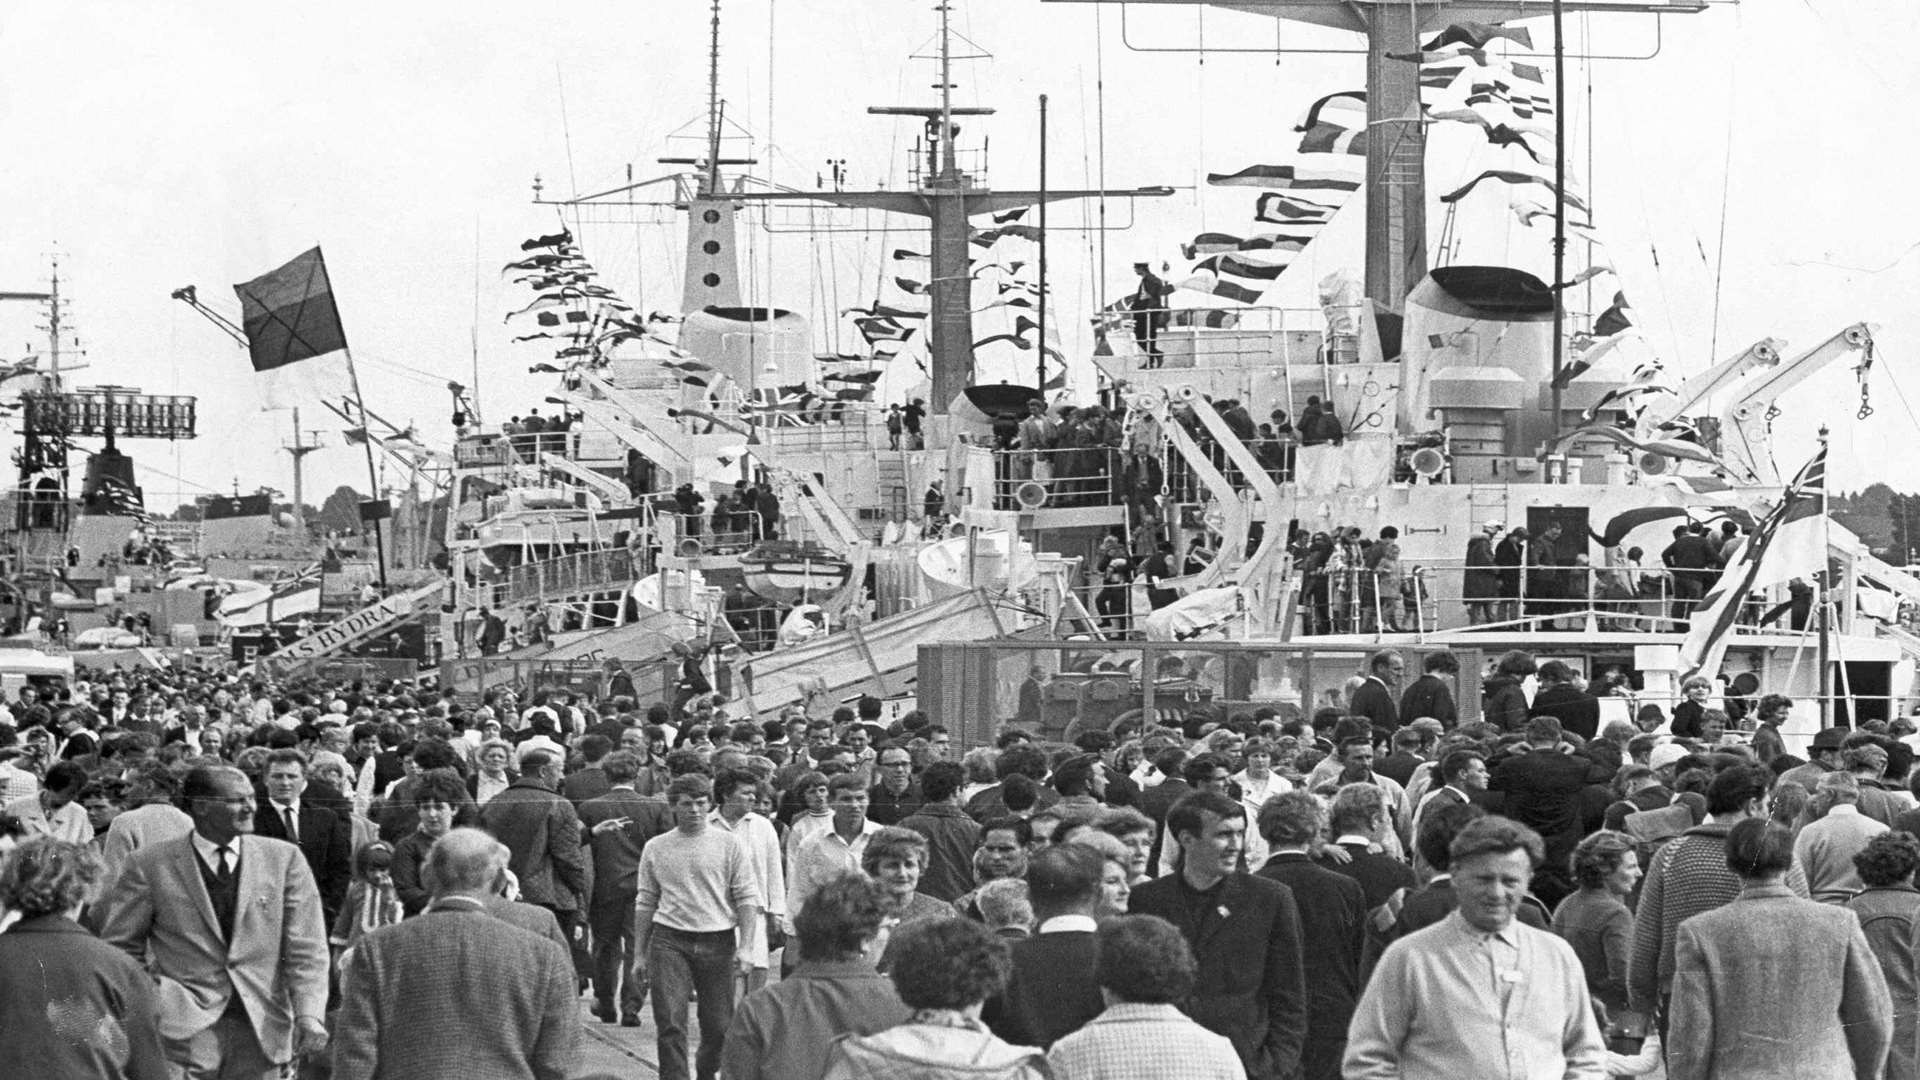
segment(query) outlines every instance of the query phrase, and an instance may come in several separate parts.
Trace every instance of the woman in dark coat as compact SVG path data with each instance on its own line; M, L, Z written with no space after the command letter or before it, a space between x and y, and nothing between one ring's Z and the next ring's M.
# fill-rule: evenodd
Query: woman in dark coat
M1501 619L1515 618L1518 614L1518 603L1521 593L1521 567L1524 562L1529 535L1525 527L1516 527L1494 549L1494 561L1497 568L1498 594L1501 609L1498 614Z
M1528 703L1522 684L1523 680L1537 671L1536 664L1532 654L1515 649L1503 655L1497 664L1495 674L1483 682L1483 720L1509 732L1517 732L1525 727L1529 714Z
M11 1076L76 1080L165 1080L169 1074L160 1039L152 977L127 954L93 936L75 920L99 882L104 864L91 847L43 837L27 841L0 858L0 906L21 918L0 937L0 1063L0 1070Z

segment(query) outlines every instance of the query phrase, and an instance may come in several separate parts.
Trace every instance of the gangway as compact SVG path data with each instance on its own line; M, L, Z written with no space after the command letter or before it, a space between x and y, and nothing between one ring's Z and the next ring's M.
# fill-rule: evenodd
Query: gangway
M448 584L444 579L437 579L428 584L389 596L316 630L310 634L269 654L283 678L296 674L308 663L329 656L388 631L410 618L429 611L437 611L440 598Z

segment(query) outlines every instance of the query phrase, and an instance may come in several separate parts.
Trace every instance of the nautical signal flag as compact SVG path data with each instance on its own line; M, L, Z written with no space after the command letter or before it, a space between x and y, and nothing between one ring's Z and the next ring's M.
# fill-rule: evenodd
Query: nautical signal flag
M1757 589L1823 572L1827 568L1826 485L1826 448L1823 444L1787 487L1781 502L1763 521L1722 572L1718 580L1692 614L1690 628L1680 649L1679 668L1686 676L1715 673L1722 662L1735 620L1748 595Z
M234 286L242 307L244 332L266 409L284 408L353 396L353 381L344 333L320 247L314 247L274 271Z

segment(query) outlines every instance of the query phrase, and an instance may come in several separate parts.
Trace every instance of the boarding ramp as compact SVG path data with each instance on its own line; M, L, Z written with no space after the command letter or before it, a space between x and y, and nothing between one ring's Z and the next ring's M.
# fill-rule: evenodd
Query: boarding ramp
M387 597L339 619L288 645L283 646L271 654L280 677L290 677L306 669L310 663L335 654L393 629L409 619L430 612L437 612L440 599L447 585L445 580L437 579L431 583Z

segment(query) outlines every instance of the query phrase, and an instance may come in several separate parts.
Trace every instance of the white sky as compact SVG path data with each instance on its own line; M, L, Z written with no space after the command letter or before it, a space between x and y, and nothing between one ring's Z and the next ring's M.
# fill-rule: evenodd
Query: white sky
M76 378L200 396L202 437L176 447L135 445L152 507L166 510L190 485L290 488L287 413L259 413L244 353L168 294L191 282L214 307L238 315L230 287L321 243L372 409L448 440L447 377L471 383L476 308L482 406L491 422L540 402L550 378L525 373L541 353L510 344L500 316L523 301L497 273L524 237L553 229L555 211L528 203L535 172L554 196L663 174L655 156L691 153L705 104L706 3L684 0L559 5L341 2L321 6L78 1L7 5L0 17L0 290L43 288L50 252L60 251L90 369ZM1920 212L1911 196L1911 116L1920 86L1907 52L1920 34L1920 7L1909 0L1755 0L1667 21L1661 55L1647 62L1581 64L1568 70L1579 171L1593 140L1595 213L1643 326L1672 369L1688 374L1708 365L1719 266L1719 357L1770 334L1804 349L1862 318L1882 325L1872 421L1858 424L1852 375L1842 367L1801 384L1782 404L1780 460L1790 473L1821 422L1834 426L1836 484L1850 489L1878 479L1911 489L1919 425L1894 388L1919 410ZM989 179L998 188L1035 186L1038 94L1051 95L1051 185L1094 185L1096 68L1104 62L1107 184L1181 186L1108 241L1107 289L1095 289L1092 234L1061 230L1049 246L1057 316L1072 356L1086 352L1085 313L1130 284L1133 257L1178 258L1173 246L1202 229L1246 233L1254 191L1197 187L1206 172L1293 160L1291 124L1309 100L1363 82L1359 56L1146 53L1132 46L1272 48L1275 24L1257 16L1136 6L1121 8L1020 0L959 0L956 26L994 58L959 66L960 103L996 106L999 116L969 124L963 148L990 134ZM810 188L828 158L846 159L850 186L900 185L917 121L866 116L866 105L930 102L933 70L907 54L931 51L934 16L928 4L887 0L726 0L721 91L735 120L778 182ZM925 247L909 221L840 215L836 238L744 231L774 303L811 315L870 298L887 247ZM679 226L604 223L582 229L590 257L644 310L678 301ZM1517 228L1498 193L1462 214L1463 261L1506 261L1544 272L1548 233ZM1321 274L1360 264L1358 199L1283 279L1282 301L1307 306ZM1457 124L1435 129L1428 188L1434 194L1502 160ZM309 458L309 501L366 476L358 452L340 447L337 420L307 412L330 448ZM1597 18L1573 44L1604 52L1646 51L1656 40L1652 21ZM0 305L0 360L40 347L36 310ZM1283 25L1287 47L1353 46L1339 33ZM1055 204L1056 227L1082 221L1076 204ZM776 226L798 229L807 214L775 211Z

